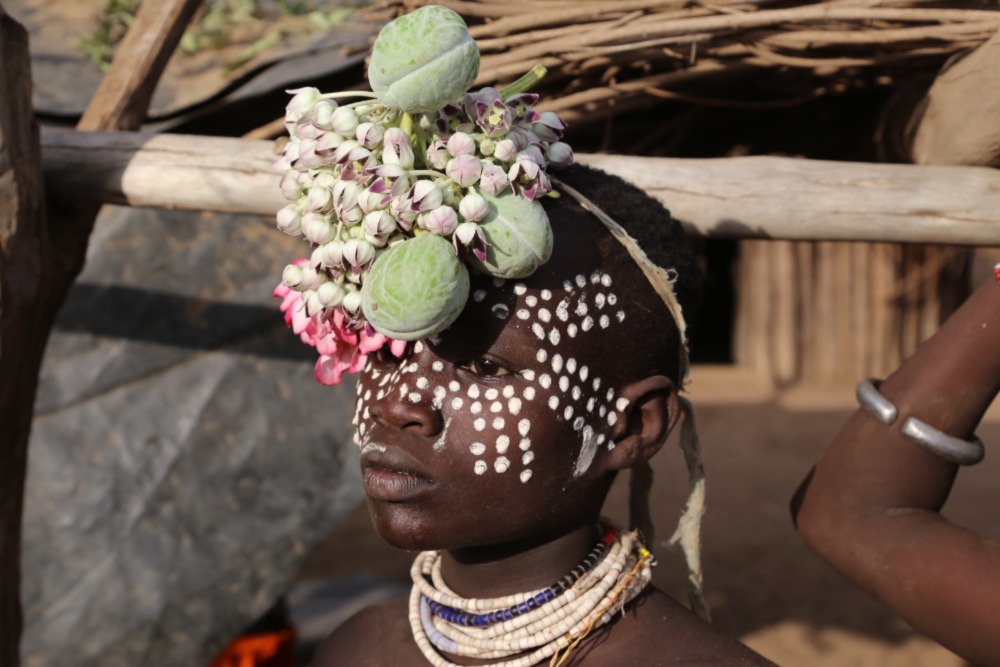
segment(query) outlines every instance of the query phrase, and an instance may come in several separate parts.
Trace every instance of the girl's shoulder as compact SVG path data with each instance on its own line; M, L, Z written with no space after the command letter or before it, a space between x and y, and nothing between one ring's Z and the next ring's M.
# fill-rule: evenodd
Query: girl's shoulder
M593 663L581 660L580 665L641 665L645 667L662 665L773 665L769 661L701 619L671 597L655 588L650 588L628 608L622 616L609 629L604 638L595 638L591 656Z
M426 665L412 638L408 620L408 607L406 599L396 599L362 609L336 628L324 641L313 657L312 667L381 667L387 665L402 667L410 665Z

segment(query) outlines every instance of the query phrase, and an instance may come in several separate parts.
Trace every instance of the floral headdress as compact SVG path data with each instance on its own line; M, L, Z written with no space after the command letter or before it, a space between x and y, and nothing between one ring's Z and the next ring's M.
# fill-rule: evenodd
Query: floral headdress
M394 352L401 353L406 342L433 335L450 325L462 311L469 293L469 266L496 278L526 278L551 256L552 234L547 215L537 199L553 190L547 168L573 163L573 151L560 140L566 124L553 112L536 113L537 95L526 92L545 72L538 67L507 88L467 92L479 70L479 51L462 18L450 9L434 5L421 8L384 26L375 43L368 72L373 92L355 91L325 94L312 87L296 90L286 109L285 123L291 137L275 167L285 172L280 190L291 203L277 213L278 228L310 242L312 255L286 266L277 291L287 323L321 354L314 371L318 382L336 385L344 372L359 372L367 355L390 341Z

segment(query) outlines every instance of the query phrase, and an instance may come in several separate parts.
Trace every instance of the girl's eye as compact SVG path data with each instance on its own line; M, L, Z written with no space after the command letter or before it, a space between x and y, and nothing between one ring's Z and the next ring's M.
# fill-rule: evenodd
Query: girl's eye
M509 370L497 362L484 357L479 357L468 362L467 367L472 373L482 376L493 377L505 376L510 374Z

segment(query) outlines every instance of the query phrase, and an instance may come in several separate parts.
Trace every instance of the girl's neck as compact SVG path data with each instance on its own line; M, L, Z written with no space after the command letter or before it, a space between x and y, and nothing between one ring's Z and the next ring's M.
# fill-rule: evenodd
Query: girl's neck
M596 544L600 536L598 524L594 522L579 527L548 541L533 541L504 546L457 549L444 552L442 558L442 576L449 587L459 596L469 598L493 598L543 588L557 581L580 563Z

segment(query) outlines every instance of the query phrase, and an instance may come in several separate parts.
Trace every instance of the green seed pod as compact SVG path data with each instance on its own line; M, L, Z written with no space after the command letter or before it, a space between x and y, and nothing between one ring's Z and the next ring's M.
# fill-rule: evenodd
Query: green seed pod
M479 225L489 245L486 250L486 258L483 262L471 256L469 261L490 275L501 278L522 278L530 275L550 258L553 244L553 236L547 214L540 203L515 195L509 191L497 197L481 191L489 206L489 211Z
M448 103L456 100L469 89L478 74L480 61L478 47L469 34L464 20L455 12L442 6L428 5L396 19L382 28L374 45L368 72L370 85L382 103L387 107L413 113L438 110Z
M415 340L441 332L456 319L466 303L470 284L468 270L458 258L450 242L437 234L421 234L389 249L374 261L362 287L362 310L368 322L379 332L393 339Z

